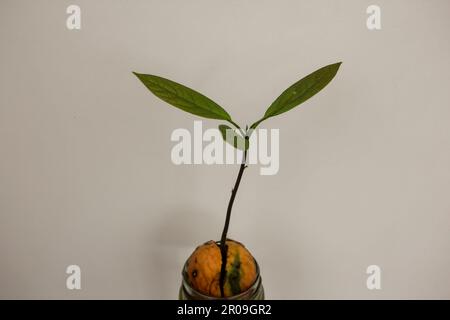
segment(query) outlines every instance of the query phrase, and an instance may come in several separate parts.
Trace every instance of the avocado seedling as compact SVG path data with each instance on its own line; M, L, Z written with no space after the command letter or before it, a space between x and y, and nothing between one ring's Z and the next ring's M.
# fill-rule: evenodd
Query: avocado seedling
M257 269L255 260L247 249L240 243L227 238L233 204L244 172L247 167L247 153L250 146L250 136L261 122L284 113L303 103L324 88L335 76L342 62L338 62L321 68L308 75L287 88L268 108L261 118L249 126L242 127L236 123L225 109L211 99L200 93L183 85L159 76L133 72L138 78L153 94L169 104L182 110L200 117L220 120L228 123L229 125L221 123L218 127L224 140L236 148L242 151L243 157L235 183L233 187L226 211L224 227L219 241L210 241L198 247L188 259L187 268L190 285L199 292L212 297L223 298L231 297L247 290L255 280Z

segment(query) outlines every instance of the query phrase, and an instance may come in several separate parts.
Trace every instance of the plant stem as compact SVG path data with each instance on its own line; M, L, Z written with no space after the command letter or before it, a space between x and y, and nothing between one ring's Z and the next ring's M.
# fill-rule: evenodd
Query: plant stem
M234 126L238 131L239 129L239 131L244 138L246 135L246 134L243 129L241 129L239 125L233 121L232 120L228 120L228 122Z
M226 274L227 252L228 247L226 245L226 238L230 221L232 208L240 183L244 170L248 166L246 165L247 153L247 148L243 152L243 158L234 187L232 190L231 195L229 202L224 226L220 242L220 248L222 261L220 277L220 283L219 281L220 286L221 296L224 297L224 286ZM248 136L246 134L244 139L248 140Z

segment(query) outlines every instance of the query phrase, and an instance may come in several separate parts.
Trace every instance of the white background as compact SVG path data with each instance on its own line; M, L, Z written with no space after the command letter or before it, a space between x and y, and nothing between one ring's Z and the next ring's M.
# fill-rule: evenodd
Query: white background
M259 262L267 298L364 298L450 298L450 196L450 62L450 1L205 1L1 1L0 8L0 298L177 298L182 264L198 244L219 238L228 200L238 166L174 166L170 160L172 130L184 127L192 130L194 118L153 97L130 71L161 75L193 87L220 103L241 125L253 123L287 86L323 65L343 60L339 73L326 89L297 109L263 123L262 128L280 128L280 172L274 176L260 176L258 165L246 169L233 211L229 237L243 242ZM65 268L72 263L82 268L82 291L67 291ZM382 9L382 30L370 32L366 27L366 7L377 3ZM366 267L374 263L382 267L382 290L370 291L366 288ZM66 7L72 3L81 6L82 30L72 32L66 28ZM215 127L221 122L205 121L204 127Z

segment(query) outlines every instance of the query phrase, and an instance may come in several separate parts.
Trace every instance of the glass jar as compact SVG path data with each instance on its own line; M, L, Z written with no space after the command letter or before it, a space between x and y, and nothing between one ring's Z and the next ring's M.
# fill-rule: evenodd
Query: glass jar
M185 264L182 271L182 283L180 287L179 294L179 300L264 300L265 298L263 285L258 264L255 259L257 277L255 281L247 290L236 295L224 298L219 298L206 295L199 292L190 286L188 281L187 270L187 261Z

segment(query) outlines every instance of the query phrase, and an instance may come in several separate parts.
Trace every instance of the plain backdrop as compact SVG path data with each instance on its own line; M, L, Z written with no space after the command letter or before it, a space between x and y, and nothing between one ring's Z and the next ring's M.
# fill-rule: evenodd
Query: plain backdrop
M262 128L280 128L280 171L274 176L260 176L258 164L245 171L233 212L229 236L244 243L259 262L267 299L332 299L450 298L450 60L450 1L423 1L297 1L213 1L207 0L179 1L31 1L1 0L0 9L0 298L109 298L166 299L177 298L183 263L198 244L220 237L231 188L238 170L238 165L174 165L170 159L172 131L178 127L192 130L195 117L173 108L151 95L130 72L159 74L197 89L225 107L237 122L246 125L258 119L273 100L290 84L325 64L344 61L338 74L327 88L295 110L263 123ZM82 271L82 290L66 289L66 266L78 264ZM366 289L366 268L374 263L382 269L381 290ZM73 3L81 7L81 30L66 29L66 8ZM372 4L380 5L382 30L367 30L367 7ZM221 122L210 120L203 122L205 128L214 128Z

